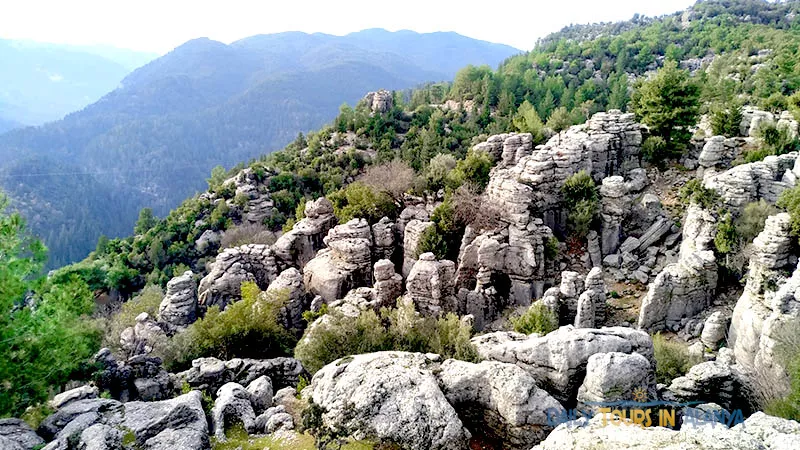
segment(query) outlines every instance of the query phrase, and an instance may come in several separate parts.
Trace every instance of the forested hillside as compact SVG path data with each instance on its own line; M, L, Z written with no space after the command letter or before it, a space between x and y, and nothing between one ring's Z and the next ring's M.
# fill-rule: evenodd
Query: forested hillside
M483 155L468 153L469 148L489 135L513 131L532 132L535 145L543 142L552 134L584 121L595 112L615 108L628 109L635 85L670 60L694 72L693 79L699 89L701 112L726 111L746 103L759 105L768 110L800 109L800 96L794 93L800 82L800 67L795 64L800 38L800 21L792 15L800 3L734 2L735 8L720 9L717 2L700 2L689 12L654 19L638 18L630 22L568 28L545 39L533 52L508 59L496 71L486 67L467 67L459 71L452 83L435 83L406 93L394 92L392 108L374 115L364 100L354 108L344 106L332 124L296 140L281 151L260 158L249 166L258 173L273 170L279 176L266 187L279 213L263 220L264 230L277 231L286 223L292 224L307 199L333 195L343 212L352 201L364 208L378 200L378 211L369 213L379 218L381 213L399 214L395 207L356 187L345 187L370 165L399 159L413 168L424 184L415 186L416 193L456 188L468 180L482 189L493 163ZM94 275L112 281L108 286L132 293L149 282L163 283L186 268L203 272L205 263L214 253L214 247L199 252L194 243L205 231L220 232L240 224L247 209L244 205L225 211L201 195L188 200L162 220L155 220L132 237L105 242L88 262L93 269L112 270ZM242 165L227 172L217 171L209 181L210 191L232 201L237 194L220 183L238 173ZM458 250L457 232L439 247L444 255ZM621 30L618 35L603 33L602 38L589 38L601 30ZM344 212L342 218L353 217L353 213Z
M380 88L403 89L427 81L452 79L456 68L470 63L495 65L518 50L450 34L441 36L401 33L395 43L394 33L371 31L384 37L365 46L360 35L337 37L323 34L285 33L250 37L227 45L206 39L193 40L128 75L119 87L94 104L59 121L41 127L16 130L0 137L0 154L5 162L0 172L0 183L51 250L50 267L84 258L100 234L118 236L126 234L134 223L138 210L148 206L162 216L188 196L202 188L209 170L218 165L230 166L284 146L300 132L317 128L332 118L343 102L355 103L367 91ZM435 55L452 54L449 64L437 65ZM53 192L58 192L59 202L53 201ZM402 46L407 53L394 53Z

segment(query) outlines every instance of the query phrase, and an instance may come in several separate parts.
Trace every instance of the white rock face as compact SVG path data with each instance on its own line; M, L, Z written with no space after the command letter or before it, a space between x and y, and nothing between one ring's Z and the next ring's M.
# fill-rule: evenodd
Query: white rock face
M310 301L306 292L302 273L297 268L290 268L283 271L275 280L271 282L264 297L269 298L270 294L278 297L279 300L286 300L285 305L281 309L279 316L279 320L284 327L288 330L302 330L305 326L305 322L302 318L302 314L307 308Z
M187 271L181 275L173 278L167 283L167 292L159 307L158 320L175 327L184 327L194 322L197 318L197 285L194 279L194 275L191 271Z
M768 156L762 161L736 166L726 171L719 173L709 170L705 172L703 182L704 186L715 190L723 199L726 206L733 211L741 211L747 203L757 201L762 199L770 203L775 203L783 190L796 186L796 179L800 174L800 168L794 168L798 157L798 152L793 152L778 156Z
M136 324L132 327L125 328L120 336L120 346L125 351L128 356L132 356L151 353L155 344L161 340L166 339L166 334L156 321L151 318L145 311L136 317Z
M689 427L685 430L677 431L660 427L643 428L638 426L621 424L617 425L604 421L603 415L599 414L590 420L585 419L560 425L540 444L533 450L563 450L568 449L583 450L650 449L700 450L715 449L744 450L781 450L795 448L800 442L800 432L797 422L771 417L761 413L757 413L732 429L728 429L723 426Z
M683 238L678 262L666 266L649 286L648 293L642 302L638 324L640 328L652 331L668 329L677 330L681 325L681 319L693 317L708 307L716 290L717 280L717 264L712 250L716 229L717 219L712 213L693 203L689 206L683 228Z
M320 296L328 302L343 298L348 291L357 287L372 285L371 255L372 241L372 230L364 219L354 219L345 224L337 226L330 230L324 241L328 248L321 250L304 268L304 280L306 288L311 294Z
M223 309L230 303L241 299L241 284L246 281L253 281L262 289L266 289L269 285L278 275L275 254L269 246L258 244L250 244L238 247L225 249L222 253L217 256L208 275L201 280L198 290L199 303L206 307L217 306Z
M54 396L54 397L49 403L52 408L57 409L61 408L75 401L87 399L93 399L99 397L99 391L95 386L85 385L80 387L63 392Z
M418 252L417 252L420 239L425 231L434 226L433 222L414 219L407 223L405 227L403 244L404 254L402 273L403 277L407 278L417 260Z
M654 366L652 341L646 332L620 327L596 329L577 329L571 326L565 326L544 336L534 334L529 336L512 332L497 332L475 337L472 341L484 359L515 364L532 374L537 383L559 401L566 404L575 403L579 387L583 383L589 358L594 354L616 352L629 354L638 353L647 359Z
M543 390L538 388L534 379L530 374L516 365L490 361L485 361L478 364L455 360L446 360L437 375L447 400L455 409L470 429L483 433L503 443L503 448L528 448L532 445L541 441L552 428L548 426L547 415L548 411L561 410L561 405Z
M309 387L311 400L323 409L323 422L325 426L347 433L357 439L373 439L394 442L408 449L465 449L470 435L440 389L438 381L430 370L434 363L424 355L398 352L380 352L344 358L329 364L315 374Z
M392 92L387 90L382 89L374 92L369 92L364 98L366 101L367 105L371 112L380 114L385 113L391 110L393 106L393 101Z
M455 311L455 299L453 295L455 282L455 263L447 260L437 261L433 253L425 253L420 256L408 276L406 286L408 297L415 305L417 310L424 315L437 315L447 311Z
M333 211L333 206L327 198L321 197L317 200L307 202L304 211L305 218L295 224L291 231L281 236L272 247L276 257L281 263L284 268L291 267L301 268L313 258L320 249L324 248L323 240L327 233L337 223Z
M579 389L577 397L578 403L586 409L594 409L593 403L623 401L634 401L634 390L641 389L647 393L647 401L656 398L656 392L654 368L648 359L637 353L630 354L615 352L609 353L599 353L590 356L586 367L586 375Z
M787 272L793 268L789 259L792 240L790 233L790 215L783 213L768 218L764 229L754 241L746 285L743 293L734 308L729 335L729 345L734 350L737 362L746 367L752 368L760 348L761 339L764 332L764 323L774 312L781 313L773 310L773 301L781 285L785 284L784 290L786 294L793 295L793 282L786 280Z
M531 133L506 133L490 136L486 141L473 146L473 150L484 151L491 155L497 162L496 167L504 168L515 165L520 159L531 154L533 150L532 137Z

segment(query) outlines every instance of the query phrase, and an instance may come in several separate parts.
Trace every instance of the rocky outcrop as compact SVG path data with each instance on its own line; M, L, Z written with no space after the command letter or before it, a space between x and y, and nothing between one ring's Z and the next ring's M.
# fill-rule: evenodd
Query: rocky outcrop
M493 441L498 442L505 448L527 449L544 439L551 428L548 424L547 412L561 409L561 405L543 390L537 387L535 379L526 371L515 365L497 362L487 361L477 364L455 360L447 360L441 366L441 370L436 373L443 392L448 402L452 405L467 428L474 434L486 435Z
M303 274L295 268L290 268L285 270L271 283L262 296L265 299L271 299L274 301L279 301L283 303L278 319L281 324L288 330L296 330L300 333L305 326L305 322L302 317L302 313L307 310L311 300L307 294L303 280Z
M700 339L704 346L712 350L717 350L725 340L727 336L727 331L730 321L730 317L721 311L715 311L705 321Z
M632 201L628 194L623 176L613 176L603 179L600 187L601 203L601 249L603 255L615 254L621 242L622 232L622 225L624 217L628 214Z
M397 233L395 224L385 217L378 222L372 225L372 232L374 244L373 253L374 259L384 259L393 261L395 251L397 247L396 239Z
M262 289L266 289L272 281L276 279L278 275L275 255L270 247L260 244L250 244L238 247L225 249L222 253L218 255L212 265L208 275L201 280L198 290L200 304L207 308L214 306L224 309L228 304L241 299L241 284L247 281L254 282Z
M413 219L404 227L403 250L403 260L402 275L407 278L416 262L418 257L418 248L421 237L428 229L434 226L434 222Z
M729 345L734 350L737 362L747 367L754 367L755 358L758 353L766 319L773 313L773 301L780 286L786 283L786 290L792 291L792 284L785 281L790 272L794 267L790 258L792 239L790 235L791 219L788 214L784 213L767 218L763 231L754 239L746 285L742 295L734 308L729 335Z
M565 326L545 336L533 335L529 336L511 332L497 332L475 337L472 341L479 353L484 359L515 364L532 374L538 384L566 406L575 404L579 388L583 381L590 356L599 353L619 352L628 354L637 353L645 357L654 366L652 341L647 333L622 327L595 329L577 329L571 326Z
M84 444L81 448L114 449L113 443L121 441L123 437L134 440L128 444L147 450L173 450L177 448L209 449L208 427L202 405L200 392L194 391L169 400L154 402L144 402L136 401L123 404L111 399L95 399L81 400L68 404L44 420L38 431L42 437L55 441L46 447L56 449L71 448L69 442L75 438Z
M385 306L392 307L403 292L403 284L402 276L395 272L394 264L389 259L383 259L376 262L374 266L373 275L375 282L374 286L375 296L375 300L379 308Z
M372 439L377 441L392 442L409 449L465 449L470 434L464 427L455 410L448 402L431 370L434 362L422 354L395 352L381 352L344 358L327 365L315 374L308 389L308 398L321 409L323 426L342 432L356 439Z
M95 386L85 385L55 395L49 404L53 409L59 409L73 402L88 399L96 399L99 395L99 391Z
M730 430L724 426L687 427L678 431L662 427L642 427L625 423L612 422L611 417L600 414L591 419L584 418L559 425L535 450L559 450L570 449L579 450L602 449L642 449L651 448L697 450L722 448L732 450L788 450L800 444L800 426L794 421L772 417L759 412Z
M704 362L693 366L685 376L674 379L669 387L669 391L681 402L710 402L718 404L728 410L739 409L746 412L752 411L751 401L752 393L749 389L747 379L741 372L738 366L734 364L733 354L730 349L722 348L716 360Z
M275 256L284 268L293 267L302 269L324 246L323 240L329 231L336 223L332 205L328 199L323 196L316 200L307 202L304 211L305 218L296 223L291 230L280 237L273 246Z
M506 133L502 134L489 136L486 141L475 145L473 149L479 151L484 151L493 157L496 162L496 167L503 168L509 167L515 165L520 159L531 154L533 150L532 137L531 133Z
M211 431L217 440L223 442L226 440L225 432L227 428L236 423L241 424L247 433L254 433L256 430L256 416L251 399L251 394L240 385L232 382L224 385L217 391L215 403L211 411Z
M456 299L454 295L455 277L455 263L447 260L437 261L433 253L423 253L414 265L409 274L406 285L407 295L421 314L436 316L448 311L456 311Z
M381 89L381 90L374 92L369 92L364 98L367 106L372 113L382 114L390 111L393 106L393 99L391 91Z
M606 304L606 300L605 285L602 270L596 266L588 274L583 284L585 289L579 296L576 304L575 325L576 328L594 328L601 325L605 322Z
M158 320L160 322L166 323L172 327L179 328L187 326L194 322L197 318L197 284L194 280L194 275L191 271L187 271L181 275L173 278L167 283L167 292L159 307Z
M304 268L304 280L306 288L310 293L320 296L328 302L343 298L348 291L355 288L372 285L371 260L372 236L370 227L364 219L354 219L343 225L339 225L331 229L324 241L328 248L321 250Z
M277 390L288 386L295 387L301 375L306 375L306 372L299 361L293 358L283 357L265 360L243 359L238 358L227 361L222 361L216 358L210 357L193 360L191 368L175 375L178 381L187 383L192 389L197 389L213 394L226 383L234 382L244 386L248 385L260 377L265 376L270 379L273 389Z
M800 175L800 167L796 167L798 152L792 152L778 156L768 156L762 161L739 165L721 173L716 173L710 170L705 172L703 182L704 186L715 190L722 198L726 206L734 213L739 213L748 203L764 199L769 203L775 203L781 192L796 185L796 180Z
M8 418L4 419L0 419L0 448L10 450L33 450L41 447L45 442L27 423L22 420L14 418Z
M135 400L142 400L149 401L160 400L172 397L176 389L169 375L163 368L160 358L144 355L137 355L119 363L109 349L103 348L92 359L101 368L96 377L97 387L110 393L112 397L124 402Z
M726 138L723 136L713 136L706 140L698 157L698 177L702 178L706 170L724 168L730 167L732 162L738 155L739 151L746 143L745 139L736 137L730 138Z
M144 312L135 317L136 322L134 326L124 329L120 335L120 345L123 351L129 356L147 354L151 353L156 345L166 339L166 333L159 323L150 317L148 313Z
M652 331L668 329L675 331L684 325L685 319L693 317L708 307L715 293L717 282L717 264L712 248L716 230L717 218L710 212L693 203L689 206L684 225L682 242L678 262L666 266L649 286L648 292L642 302L638 324L640 328Z
M595 410L602 403L639 400L634 398L634 391L637 395L646 394L646 400L657 398L654 368L648 359L637 353L630 354L615 352L594 354L589 357L586 368L586 376L578 391L577 398L581 410Z

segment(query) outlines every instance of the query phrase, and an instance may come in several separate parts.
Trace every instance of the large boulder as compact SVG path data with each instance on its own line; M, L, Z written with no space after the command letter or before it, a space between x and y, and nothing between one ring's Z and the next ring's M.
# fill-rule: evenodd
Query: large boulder
M124 404L124 418L121 429L127 433L132 433L135 437L137 447L147 450L209 449L208 426L202 404L202 394L195 390L173 399L155 402L129 402Z
M533 377L523 369L515 365L493 361L485 361L478 364L455 360L446 360L436 374L446 398L472 433L485 435L495 442L500 442L504 448L528 448L544 439L552 428L548 424L548 413L562 409L561 405L543 390L538 388Z
M706 171L703 183L705 187L713 189L721 196L725 205L735 213L741 212L748 203L764 199L769 203L775 203L783 190L796 186L796 179L800 174L800 167L796 167L798 152L792 152L778 156L769 156L761 161L739 165L720 173L716 173L711 170Z
M629 354L638 353L644 357L655 367L652 342L649 335L642 331L621 327L594 329L577 329L571 326L565 326L544 336L534 334L529 336L512 332L497 332L475 337L471 340L476 346L479 353L484 359L515 364L529 372L541 387L566 406L575 406L579 387L583 383L589 358L594 354L617 352Z
M422 236L426 231L434 226L434 222L412 219L405 227L403 245L404 252L403 255L403 262L402 273L403 277L408 277L418 257L418 247Z
M99 391L96 386L85 385L61 393L54 396L52 400L48 403L51 407L57 410L75 401L89 399L96 399L99 395Z
M273 296L275 300L285 302L280 311L279 318L279 322L288 330L296 330L300 333L305 326L305 322L302 317L303 312L308 309L310 303L310 299L306 292L302 274L297 268L290 268L283 271L275 280L271 282L265 293L264 297L269 298Z
M272 249L268 246L260 244L250 244L226 249L218 255L212 265L208 275L201 280L198 290L199 303L206 307L216 306L223 310L228 304L241 299L241 284L246 281L255 282L262 290L267 288L271 282L277 278L278 274L275 255Z
M324 238L332 227L336 224L336 220L331 202L324 196L316 200L307 202L304 210L305 218L296 223L290 231L282 235L274 244L273 248L276 258L286 268L291 267L302 268L312 259L320 249L324 248Z
M465 449L470 435L440 389L438 380L431 371L435 363L424 355L398 352L381 352L369 354L358 355L338 360L324 367L314 375L306 395L321 411L322 425L355 438L394 443L404 448L415 449Z
M729 410L739 409L748 412L752 410L752 396L747 379L741 372L739 366L733 364L733 355L731 349L723 348L716 360L704 362L693 366L684 376L674 379L669 387L669 391L679 400L685 402L715 403Z
M188 326L197 319L197 285L194 279L194 274L190 271L186 271L182 275L172 278L167 284L167 292L159 307L158 320L177 328Z
M349 290L359 287L372 285L371 259L372 237L371 229L364 219L354 219L345 224L337 226L330 230L324 241L328 248L321 250L304 268L304 282L307 290L312 294L321 296L326 302L331 302L337 299L341 299Z
M252 394L239 384L235 383L227 383L220 388L217 393L215 402L211 412L211 431L218 441L226 441L225 430L234 424L241 424L248 433L254 433L256 430L256 414L253 408Z
M437 261L433 253L423 253L414 265L408 276L406 285L408 298L412 301L419 312L426 315L439 315L448 311L455 311L454 285L455 281L455 263L447 260Z
M42 446L45 442L27 423L22 420L14 418L8 418L4 419L0 419L0 448L11 450L33 450Z
M157 344L166 340L167 336L163 327L146 312L142 312L135 319L136 322L134 326L124 329L120 336L120 345L123 351L129 356L142 355L151 353Z
M592 410L601 403L640 400L634 396L645 394L644 400L656 399L656 391L654 367L648 359L637 353L630 354L615 352L594 354L589 357L586 369L586 376L578 391L577 399L583 410Z

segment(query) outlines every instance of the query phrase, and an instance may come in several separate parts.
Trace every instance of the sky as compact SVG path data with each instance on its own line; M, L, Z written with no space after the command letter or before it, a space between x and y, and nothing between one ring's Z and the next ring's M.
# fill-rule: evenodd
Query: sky
M339 35L368 28L383 28L393 31L406 28L418 32L453 31L470 37L510 45L523 50L531 50L537 39L570 24L626 20L638 13L650 16L680 11L693 4L695 0L516 0L462 1L403 0L388 2L360 0L31 0L1 0L0 5L0 38L21 39L72 45L107 45L141 51L164 53L193 38L206 37L227 43L252 35L289 31L320 32Z

